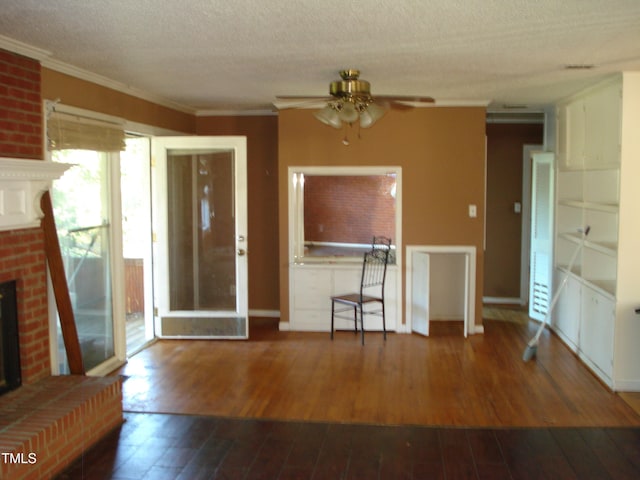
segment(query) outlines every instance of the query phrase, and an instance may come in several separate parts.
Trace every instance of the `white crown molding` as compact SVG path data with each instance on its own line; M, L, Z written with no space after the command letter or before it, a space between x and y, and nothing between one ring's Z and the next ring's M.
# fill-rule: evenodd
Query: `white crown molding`
M38 48L16 40L0 35L0 48L15 53L40 61L41 65L47 68L121 92L147 101L179 111L190 114L195 114L196 110L192 108L176 103L159 96L137 89L125 84L71 65L52 58L52 53L46 50Z
M195 114L195 110L191 108L171 101L164 98L135 88L125 84L63 62L49 58L41 62L42 66L70 76L112 89L153 103L190 114Z
M40 199L44 192L50 189L52 181L60 177L72 165L68 164L37 160L6 158L0 158L0 231L14 230L38 227L43 214L40 208Z
M0 48L20 55L40 61L50 57L52 55L49 51L35 47L19 41L0 35Z
M493 100L480 99L482 100L465 100L447 99L441 100L437 99L435 103L430 106L437 107L487 107Z
M262 110L200 110L195 113L197 117L220 116L277 116L278 112L271 109L266 109Z

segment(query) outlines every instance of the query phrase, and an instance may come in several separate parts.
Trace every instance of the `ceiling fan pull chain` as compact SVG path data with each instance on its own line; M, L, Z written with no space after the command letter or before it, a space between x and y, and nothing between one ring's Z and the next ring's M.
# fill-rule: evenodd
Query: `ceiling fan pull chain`
M344 123L345 132L344 137L342 141L343 145L347 146L351 144L350 143L348 137L348 130L351 124Z

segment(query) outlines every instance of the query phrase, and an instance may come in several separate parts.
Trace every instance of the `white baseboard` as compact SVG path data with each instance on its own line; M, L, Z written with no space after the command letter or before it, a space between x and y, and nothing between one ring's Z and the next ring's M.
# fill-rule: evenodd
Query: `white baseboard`
M280 312L276 310L263 310L249 309L248 313L250 317L274 318L280 318Z
M290 331L290 323L288 322L281 322L283 321L279 322L279 331Z
M613 390L621 392L640 392L640 380L624 380L620 381L615 381Z
M519 298L515 297L483 297L483 303L488 304L511 304L524 305L523 301Z

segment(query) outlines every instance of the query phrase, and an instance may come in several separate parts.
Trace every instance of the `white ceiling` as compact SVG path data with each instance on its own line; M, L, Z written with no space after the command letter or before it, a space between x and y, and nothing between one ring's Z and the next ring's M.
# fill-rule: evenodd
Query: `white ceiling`
M340 69L357 68L371 84L372 93L433 96L438 104L489 102L497 109L506 104L540 105L551 103L615 71L640 70L640 0L234 0L0 0L0 36L44 50L43 65L59 68L64 64L105 78L125 87L160 98L195 112L272 110L276 95L324 95ZM594 70L568 71L563 67L568 64L595 64Z

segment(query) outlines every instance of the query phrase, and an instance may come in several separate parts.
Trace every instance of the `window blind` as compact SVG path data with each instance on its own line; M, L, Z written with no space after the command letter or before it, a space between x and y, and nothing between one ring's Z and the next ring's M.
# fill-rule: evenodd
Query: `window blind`
M108 152L125 151L125 133L122 125L54 111L49 116L47 126L48 150L81 149Z

